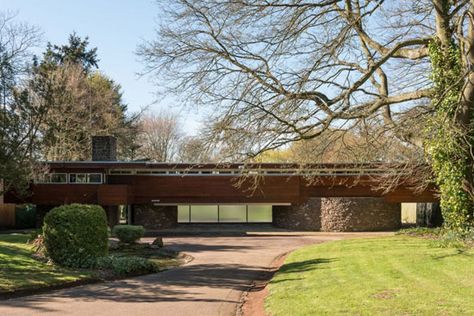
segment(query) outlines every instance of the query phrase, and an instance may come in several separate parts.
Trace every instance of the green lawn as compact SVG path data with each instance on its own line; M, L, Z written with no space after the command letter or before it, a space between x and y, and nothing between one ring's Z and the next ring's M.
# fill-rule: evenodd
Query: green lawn
M29 237L28 235L16 234L0 234L0 293L12 292L18 290L29 289L33 289L62 284L75 281L89 277L89 273L68 270L55 267L39 261L32 258L33 252L30 245L26 243Z
M284 264L269 285L270 294L265 303L266 310L273 316L286 315L474 315L474 250L464 251L448 248L433 248L430 240L405 236L392 237L339 241L302 248L289 255Z

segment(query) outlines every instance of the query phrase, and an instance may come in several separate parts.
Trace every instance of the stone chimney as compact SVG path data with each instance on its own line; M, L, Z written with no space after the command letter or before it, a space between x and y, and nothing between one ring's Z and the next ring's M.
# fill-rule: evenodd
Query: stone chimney
M92 161L116 161L117 159L116 138L112 136L92 136Z

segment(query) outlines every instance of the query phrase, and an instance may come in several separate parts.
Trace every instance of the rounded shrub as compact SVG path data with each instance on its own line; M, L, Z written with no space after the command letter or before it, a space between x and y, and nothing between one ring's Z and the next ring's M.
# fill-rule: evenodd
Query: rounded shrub
M108 255L108 245L107 222L106 215L104 209L97 205L93 205L71 204L57 207L48 212L44 219L43 231L44 237L44 243L48 257L52 259L57 264L70 267L89 267L95 263L96 258Z
M137 225L118 225L114 226L112 231L113 235L117 237L121 242L126 243L134 243L144 236L144 234L145 230L144 230L143 226Z

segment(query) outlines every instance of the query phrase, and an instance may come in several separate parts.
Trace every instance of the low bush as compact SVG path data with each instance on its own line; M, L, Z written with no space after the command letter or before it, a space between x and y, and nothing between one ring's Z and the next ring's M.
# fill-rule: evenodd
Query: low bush
M450 231L446 231L437 241L436 245L440 247L453 248L463 249L464 248L470 248L474 247L474 229L464 232Z
M135 225L117 225L113 227L112 234L118 238L121 242L126 243L134 243L144 236L144 234L145 230L144 230L143 226Z
M443 233L443 229L439 227L434 228L422 227L416 227L412 228L402 229L397 232L397 234L402 235L406 235L418 237L425 237L436 238L442 235Z
M28 204L24 205L20 205L16 207L15 212L15 227L18 229L34 228L36 225L36 207L33 205Z
M414 228L404 229L397 232L397 234L402 235L406 235L414 237L425 238L433 240L432 245L436 247L449 248L470 248L474 247L474 229L462 232L452 231L441 227L435 228L419 227Z
M122 257L118 256L108 256L106 257L98 258L96 264L96 268L103 270L110 270L116 275L120 276L134 274L142 274L156 272L157 268L152 262L146 259L141 257L131 256Z
M43 228L44 242L47 255L52 261L60 265L71 267L87 268L93 266L98 257L105 257L108 253L107 221L105 212L102 207L95 205L70 204L54 208L45 216Z

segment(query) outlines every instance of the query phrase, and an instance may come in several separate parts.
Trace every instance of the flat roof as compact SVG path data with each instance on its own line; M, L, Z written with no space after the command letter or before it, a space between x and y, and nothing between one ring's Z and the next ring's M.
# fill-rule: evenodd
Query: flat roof
M321 163L309 164L287 163L164 163L156 162L134 161L46 161L41 163L43 163L55 168L76 168L95 168L119 168L123 169L134 168L132 169L141 168L176 169L189 169L193 168L198 169L236 169L240 168L263 169L308 169L351 168L368 168L395 167L398 165L391 163L383 163L379 162L365 163Z

